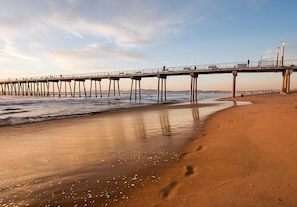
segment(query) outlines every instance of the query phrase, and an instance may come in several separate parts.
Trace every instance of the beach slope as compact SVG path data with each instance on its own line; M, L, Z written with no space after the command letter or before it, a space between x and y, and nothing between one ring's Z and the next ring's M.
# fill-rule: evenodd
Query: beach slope
M297 92L289 95L271 94L242 97L231 100L252 101L252 105L236 106L217 113L209 118L196 138L181 151L182 159L178 162L163 170L160 182L149 185L134 192L123 206L271 206L295 206L297 202Z

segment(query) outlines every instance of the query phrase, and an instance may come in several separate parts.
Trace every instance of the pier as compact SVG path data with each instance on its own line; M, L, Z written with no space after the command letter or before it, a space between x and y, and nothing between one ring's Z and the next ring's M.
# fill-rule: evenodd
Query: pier
M282 77L280 77L282 87L280 89L281 93L290 93L290 77L293 72L297 70L297 60L283 60L279 66L277 62L254 61L230 63L216 64L196 65L172 67L165 67L149 69L117 71L83 74L59 75L38 77L16 78L12 78L4 80L0 80L0 95L21 96L68 97L103 97L102 90L102 80L107 80L109 84L107 96L120 96L120 79L131 79L130 100L136 99L141 99L141 79L155 77L158 79L157 87L157 101L160 102L166 101L167 91L166 81L168 76L189 76L190 80L189 95L189 100L195 103L198 99L198 76L202 78L204 74L223 74L230 73L233 77L233 81L231 86L232 90L232 97L235 97L236 91L236 78L239 73L281 73ZM88 81L88 87L85 86Z

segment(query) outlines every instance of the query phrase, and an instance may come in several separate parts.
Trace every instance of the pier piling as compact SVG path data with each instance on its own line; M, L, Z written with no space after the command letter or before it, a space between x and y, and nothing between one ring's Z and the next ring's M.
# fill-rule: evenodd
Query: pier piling
M166 100L166 83L167 75L161 74L159 74L158 77L158 88L157 92L158 102L163 101L163 97L165 102Z
M198 100L198 87L197 85L198 73L191 73L190 76L191 78L190 85L191 83L190 88L190 99L189 97L190 102L197 102Z
M117 78L109 78L109 84L108 97L110 97L111 85L112 80L113 82L113 94L115 98L116 95L116 88L115 83L117 80L118 95L119 97L120 95L120 89L119 82L120 78L116 77Z
M137 77L139 76L135 77L131 77L132 82L131 83L130 97L130 101L132 100L133 86L134 81L135 81L135 85L134 88L135 86L134 90L135 100L137 100L137 92L138 94L139 100L141 100L141 77Z
M232 71L233 77L233 81L232 94L232 98L235 98L236 90L236 83L237 71Z
M290 92L290 77L293 71L292 69L287 69L283 71L282 74L282 88L281 93L284 93L289 94Z

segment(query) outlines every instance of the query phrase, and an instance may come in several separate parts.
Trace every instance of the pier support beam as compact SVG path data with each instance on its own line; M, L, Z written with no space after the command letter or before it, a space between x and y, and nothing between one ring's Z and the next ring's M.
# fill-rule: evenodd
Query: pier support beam
M100 97L102 97L102 92L101 79L98 79L100 92ZM97 91L96 80L95 82L96 94L96 98L97 96Z
M44 89L43 85L44 87L44 82L41 81L39 82L40 86L40 96L44 96Z
M61 97L61 91L62 85L62 81L58 81L60 82L57 82L58 94L59 97Z
M71 80L64 80L64 94L66 98L68 93L67 88L67 81L69 86L71 96L72 96L71 85ZM61 86L62 84L63 80L62 82L61 80Z
M46 85L46 96L50 96L50 82L51 81L47 80Z
M166 100L166 82L167 76L163 74L160 74L156 77L158 77L158 88L157 92L158 102L163 101L163 97L165 102Z
M83 84L83 88L85 97L87 97L87 95L85 85L85 79L74 79L74 84L73 97L75 97L76 93L76 82L80 83L79 84L79 89L78 94L79 92L79 97L81 97L81 81Z
M282 72L282 77L283 75L282 82L282 88L281 93L284 93L289 94L290 92L290 75L292 74L293 70L291 69L286 69L286 70Z
M233 81L232 94L232 98L235 98L236 90L236 81L237 71L232 71L233 77Z
M91 78L90 82L90 86L89 97L93 96L92 95L92 86L93 80ZM96 86L96 82L95 80L95 84ZM96 97L97 97L97 96L96 95Z
M120 89L119 82L119 78L109 78L109 84L108 97L110 97L111 83L113 80L113 90L114 94L113 92L114 98L116 95L116 88L115 83L117 80L118 90L118 96L120 96Z
M31 91L30 82L27 81L26 84L26 94L25 92L26 96L30 96L31 95Z
M141 77L131 77L132 82L131 83L130 98L130 102L132 99L133 85L134 79L135 81L135 88L134 90L135 100L137 100L137 92L139 96L139 100L141 100ZM138 85L138 89L137 88ZM137 83L138 81L138 84Z
M5 95L4 92L3 84L1 82L1 95Z
M39 88L40 84L38 81L35 81L36 89L36 96L41 96L40 90L40 86Z
M97 85L97 81L99 82L100 96L102 97L101 81L101 78L93 78L89 80L91 81L90 85L90 96L89 94L90 98L92 95L91 95L93 87L92 83L94 80L95 92L95 97L99 96L98 95Z
M15 83L11 82L11 95L12 95L16 96L17 94L17 83Z
M20 82L21 86L22 96L25 96L26 94L25 90L26 86L26 82L22 82L21 84Z
M49 92L50 88L50 83L52 83L52 96L55 97L57 94L58 96L59 98L60 96L60 91L59 80L48 80L48 96L50 96L50 90ZM57 93L56 95L55 89L56 87L58 90L58 95ZM57 86L55 87L55 83Z
M80 85L81 81L83 83L83 87L85 96L86 98L87 96L85 85L85 80L79 80L79 97L81 97L81 89Z
M8 83L5 83L4 86L4 93L5 95L9 95L9 88Z
M198 73L192 73L190 74L191 78L190 94L190 99L189 97L190 102L197 102L198 100L198 90L197 83Z
M52 82L52 94L54 98L55 96L55 89L54 82Z

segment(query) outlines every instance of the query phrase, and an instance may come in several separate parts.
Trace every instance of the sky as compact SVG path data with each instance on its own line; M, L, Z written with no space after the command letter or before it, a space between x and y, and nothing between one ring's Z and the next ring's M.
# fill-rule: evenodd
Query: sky
M297 4L296 0L157 0L25 0L0 0L1 5L0 12L0 79L46 76L51 75L89 73L156 68L167 67L235 62L257 61L261 59L276 58L277 47L281 47L281 41L285 40L285 60L297 59L297 17L296 12ZM254 74L239 74L237 78L237 88L241 90L272 89L280 89L281 83L281 73L271 74L266 73ZM231 90L232 82L232 74L223 75L199 75L198 80L198 88L202 90ZM190 88L190 77L169 77L167 84L168 89L177 90L185 90ZM142 88L148 88L152 89L157 87L157 79L142 80ZM291 88L297 88L297 74L292 73ZM130 87L131 80L121 80L121 88L126 89Z

